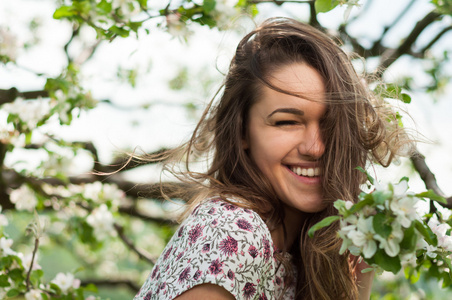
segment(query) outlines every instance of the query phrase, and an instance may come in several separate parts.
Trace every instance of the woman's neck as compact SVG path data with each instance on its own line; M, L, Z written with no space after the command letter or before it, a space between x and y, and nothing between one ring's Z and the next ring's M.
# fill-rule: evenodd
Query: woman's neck
M292 248L293 244L298 237L299 234L305 220L305 213L304 213L293 208L285 205L284 207L285 213L284 224L286 231L286 244L284 238L284 232L283 225L281 224L271 231L271 235L273 242L277 249L282 250L286 246L286 251Z

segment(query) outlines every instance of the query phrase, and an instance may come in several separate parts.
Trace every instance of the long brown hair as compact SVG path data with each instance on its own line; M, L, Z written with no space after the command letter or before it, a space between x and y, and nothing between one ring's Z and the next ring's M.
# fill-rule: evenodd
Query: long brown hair
M327 111L321 122L322 136L326 149L321 159L324 200L329 205L321 213L307 214L297 243L290 249L282 249L293 253L296 266L297 299L357 299L357 287L347 255L339 255L340 241L334 229L330 228L317 232L314 238L307 238L308 228L322 218L336 213L331 203L337 199L356 200L365 177L356 168L365 168L368 161L376 161L385 166L389 164L403 142L401 131L397 126L396 119L391 117L391 112L374 98L352 66L350 59L332 39L313 27L288 18L271 18L245 36L238 45L223 86L205 110L190 140L175 150L164 155L168 158L166 169L182 181L188 183L190 198L185 216L208 195L219 195L232 202L228 195L241 199L239 205L255 210L263 219L271 230L280 225L284 226L284 212L280 201L271 185L248 155L242 143L247 133L247 124L250 107L259 100L260 88L264 85L284 93L290 93L270 84L269 76L281 67L294 63L306 63L318 71L325 83ZM208 159L208 169L204 172L191 172L190 163L200 158ZM281 262L290 269L290 264L280 255ZM296 277L288 275L288 283Z

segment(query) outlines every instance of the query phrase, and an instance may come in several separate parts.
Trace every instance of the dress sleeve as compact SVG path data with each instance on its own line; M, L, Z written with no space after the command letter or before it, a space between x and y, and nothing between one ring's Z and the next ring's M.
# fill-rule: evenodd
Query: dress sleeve
M270 235L262 219L254 212L222 201L211 200L208 202L200 205L185 221L179 228L163 252L140 291L134 299L173 299L194 286L205 283L210 283L218 285L226 289L237 299L267 299L269 278L274 274L275 269Z

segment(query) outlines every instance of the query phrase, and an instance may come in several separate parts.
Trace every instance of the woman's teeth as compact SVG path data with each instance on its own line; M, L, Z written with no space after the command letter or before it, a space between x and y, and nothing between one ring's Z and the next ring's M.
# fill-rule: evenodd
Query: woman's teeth
M304 168L298 167L294 166L296 167L290 167L290 170L294 173L300 176L311 177L319 176L320 174L320 168Z

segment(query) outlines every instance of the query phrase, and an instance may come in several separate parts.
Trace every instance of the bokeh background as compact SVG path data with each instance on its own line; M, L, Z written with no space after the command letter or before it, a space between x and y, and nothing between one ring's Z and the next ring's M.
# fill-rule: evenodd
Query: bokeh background
M419 141L417 148L424 157L417 160L402 158L388 170L373 165L369 170L381 181L397 181L404 176L410 177L410 189L417 192L430 187L447 198L452 195L452 103L451 99L452 1L448 0L286 1L207 0L203 1L135 0L0 0L0 202L8 222L1 230L15 242L10 247L28 257L36 252L36 260L43 272L39 282L51 282L60 273L76 275L83 287L91 283L97 286L101 299L131 299L150 271L155 260L177 227L174 218L181 205L161 200L157 189L159 180L172 181L171 176L161 175L161 164L130 164L119 172L108 176L98 176L95 172L114 172L128 159L128 153L154 153L177 146L187 140L206 104L220 87L237 44L241 37L268 17L285 16L308 22L341 41L346 52L364 57L354 60L357 71L377 80L369 80L369 87L377 88L376 82L385 83L383 96L400 110L401 121ZM372 299L450 299L452 292L423 275L416 283L407 281L403 275L385 273L375 279ZM38 220L33 212L36 207L45 228L36 249L33 235L26 235L27 224ZM423 203L418 210L428 211L430 203ZM429 179L421 179L421 172L427 172ZM446 216L450 209L438 207Z

